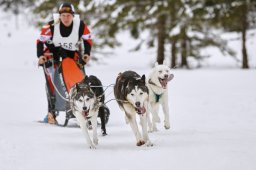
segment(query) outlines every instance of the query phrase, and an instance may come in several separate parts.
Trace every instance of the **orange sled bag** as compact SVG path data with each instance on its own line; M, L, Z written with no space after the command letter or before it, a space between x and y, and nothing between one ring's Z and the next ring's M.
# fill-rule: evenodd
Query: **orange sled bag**
M70 58L66 58L62 60L62 65L61 63L62 70L62 74L64 83L66 87L68 94L70 91L71 87L75 85L76 83L81 82L84 78L85 76L83 72L79 67L75 61L73 61L75 60Z

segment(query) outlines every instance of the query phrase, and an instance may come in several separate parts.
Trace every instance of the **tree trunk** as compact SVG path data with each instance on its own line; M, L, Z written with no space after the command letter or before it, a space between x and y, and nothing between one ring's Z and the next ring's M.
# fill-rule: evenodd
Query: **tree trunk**
M186 29L184 26L181 30L181 38L182 36L181 41L181 67L184 67L189 68L187 60L187 42Z
M176 53L177 55L176 46L177 40L178 39L174 38L171 43L171 68L172 68L176 67L176 62L177 56Z
M248 62L248 58L246 46L246 30L243 30L242 33L242 56L243 54L242 59L242 68L244 69L248 69L249 67Z
M242 67L243 69L247 69L249 68L248 59L247 51L246 46L246 40L247 24L248 26L247 19L247 4L244 5L244 10L242 18Z
M158 32L157 39L158 39L157 56L157 61L159 64L163 64L163 63L165 56L164 57L165 47L164 49L166 34L166 15L162 14L164 15L159 16L157 24Z

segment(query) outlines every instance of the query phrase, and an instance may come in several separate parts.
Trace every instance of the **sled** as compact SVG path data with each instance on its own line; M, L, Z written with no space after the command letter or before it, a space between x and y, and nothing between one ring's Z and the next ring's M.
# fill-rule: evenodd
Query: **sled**
M68 99L68 95L71 88L73 86L77 83L82 81L84 78L86 74L85 73L84 67L80 64L78 59L75 59L67 57L65 58L61 61L54 61L53 57L49 56L47 61L43 67L46 80L46 90L48 105L48 112L49 112L53 113L56 117L60 112L65 112L66 114L65 121L63 125L60 126L67 126L70 119L75 117L72 112ZM99 111L104 111L105 113L105 124L107 124L109 119L110 112L107 106L104 105L99 108Z

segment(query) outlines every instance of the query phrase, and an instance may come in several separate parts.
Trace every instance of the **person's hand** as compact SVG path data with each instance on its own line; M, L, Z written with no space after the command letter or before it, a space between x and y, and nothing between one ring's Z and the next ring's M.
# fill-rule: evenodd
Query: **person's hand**
M89 61L91 57L87 54L84 54L82 58L82 59L85 63L85 64L89 62L87 61Z
M42 57L41 55L38 59L38 65L42 65L43 64L47 61L47 57L42 55Z

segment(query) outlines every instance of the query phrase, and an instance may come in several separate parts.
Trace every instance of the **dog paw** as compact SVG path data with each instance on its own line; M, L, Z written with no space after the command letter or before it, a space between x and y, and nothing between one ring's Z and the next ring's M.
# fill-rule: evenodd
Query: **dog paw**
M153 145L153 144L149 139L145 144L145 146L150 147L154 146Z
M106 136L107 135L106 131L102 131L102 136Z
M145 141L141 140L139 141L138 141L136 145L139 146L141 146L145 144Z
M165 122L164 126L166 130L167 129L170 129L170 123Z
M93 144L92 144L88 147L91 149L96 149L96 146Z
M170 127L170 126L164 126L166 130L171 128Z

